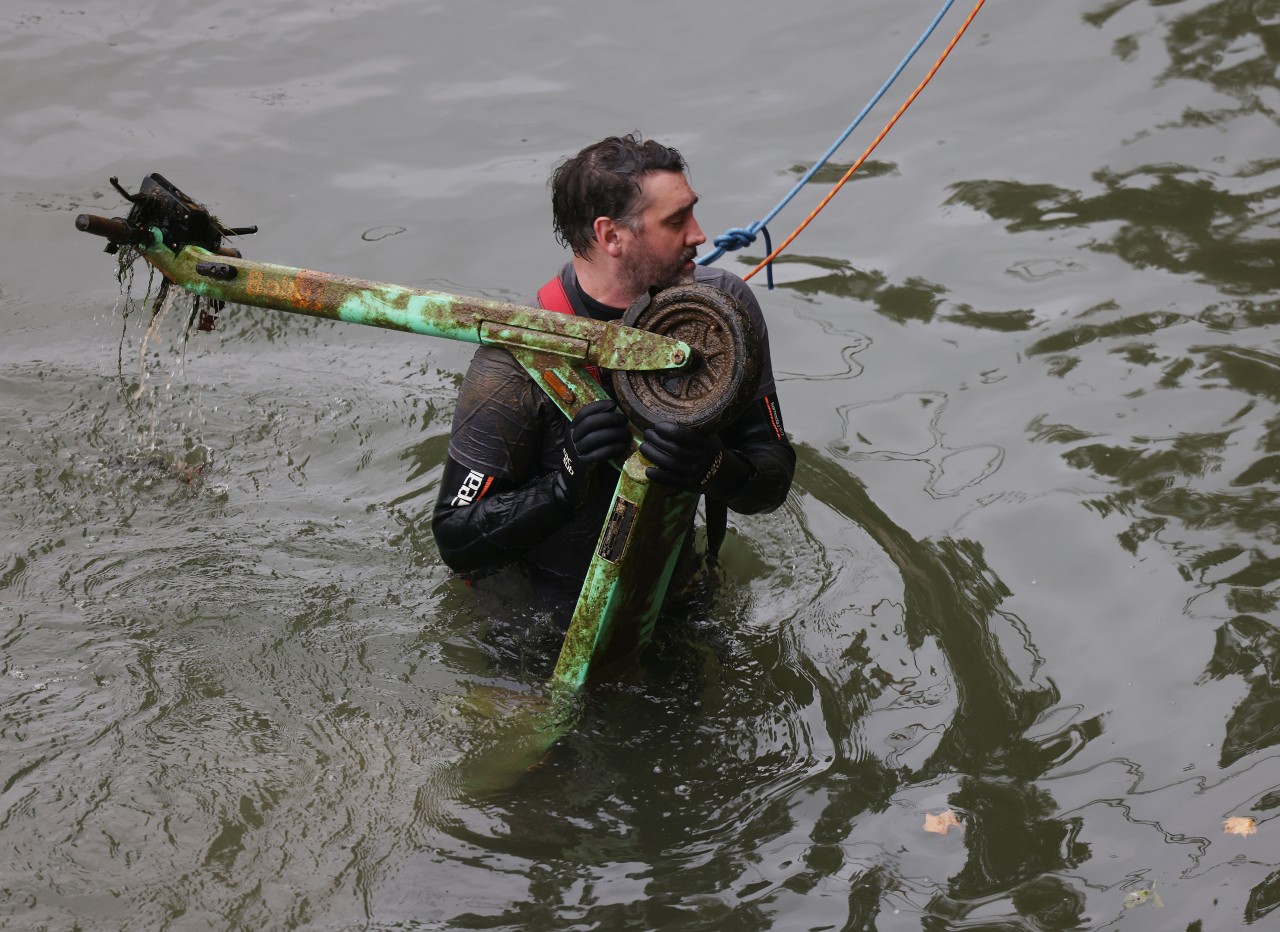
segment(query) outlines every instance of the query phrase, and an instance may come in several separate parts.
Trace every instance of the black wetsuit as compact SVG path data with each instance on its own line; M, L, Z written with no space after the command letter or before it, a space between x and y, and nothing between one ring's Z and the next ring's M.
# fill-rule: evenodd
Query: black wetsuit
M507 351L493 346L477 349L458 396L446 463L431 527L443 559L455 572L473 578L514 564L554 610L577 597L617 483L617 471L606 464L595 469L585 505L573 512L552 494L568 421ZM758 304L745 282L724 270L697 268L695 279L731 294L755 320L765 344L759 389L749 410L719 433L726 446L741 455L751 467L750 479L725 506L738 513L771 512L784 501L794 472L795 456L783 429L768 349L767 330ZM601 319L616 319L623 311L599 304L580 291L571 262L566 264L559 275L576 314ZM611 389L607 370L601 377L606 391Z

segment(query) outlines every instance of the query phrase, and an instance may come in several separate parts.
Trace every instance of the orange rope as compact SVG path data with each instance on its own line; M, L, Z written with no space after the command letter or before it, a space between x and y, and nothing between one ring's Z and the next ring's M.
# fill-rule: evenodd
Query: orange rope
M940 68L978 13L985 0L978 1L951 41L924 78L884 127L871 144L805 219L776 249L744 276L742 280L748 280L775 259L809 224L833 198L855 172L866 160L893 127L904 112L918 96Z

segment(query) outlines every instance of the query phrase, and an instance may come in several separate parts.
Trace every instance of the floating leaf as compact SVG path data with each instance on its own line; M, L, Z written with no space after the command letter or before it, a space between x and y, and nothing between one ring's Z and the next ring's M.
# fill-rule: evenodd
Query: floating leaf
M923 827L925 831L944 835L948 833L949 828L953 826L963 829L962 824L952 809L938 815L926 814Z
M1248 836L1256 834L1257 830L1254 819L1249 817L1230 817L1224 820L1224 832L1228 834L1234 834L1244 836Z
M1123 905L1126 909L1138 907L1150 901L1157 908L1163 908L1164 904L1158 893L1155 892L1156 881L1153 880L1150 888L1141 888L1131 892L1126 895Z

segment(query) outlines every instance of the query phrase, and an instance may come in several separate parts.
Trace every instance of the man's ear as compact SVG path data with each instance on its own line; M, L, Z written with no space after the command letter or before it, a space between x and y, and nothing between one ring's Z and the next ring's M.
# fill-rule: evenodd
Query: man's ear
M595 219L593 223L593 229L595 233L597 244L603 252L613 258L618 258L622 250L621 236L622 232L622 225L614 219L602 216Z

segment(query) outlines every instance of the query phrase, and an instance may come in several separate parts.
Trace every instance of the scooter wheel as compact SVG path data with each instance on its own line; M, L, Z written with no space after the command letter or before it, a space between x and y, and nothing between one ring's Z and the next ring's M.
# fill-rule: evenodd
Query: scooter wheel
M644 295L631 305L622 319L625 325L683 341L694 350L688 364L677 370L618 370L612 374L621 407L641 430L666 420L711 434L734 420L748 407L758 388L761 366L762 342L757 326L730 295L708 285L692 283L670 287L652 296Z

